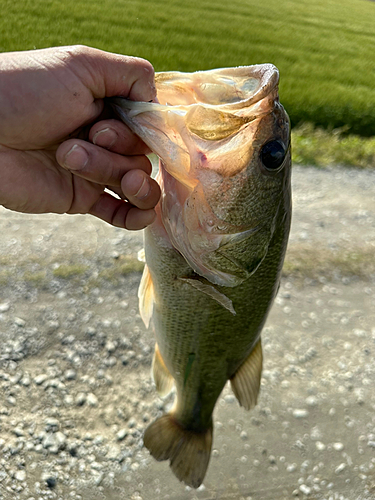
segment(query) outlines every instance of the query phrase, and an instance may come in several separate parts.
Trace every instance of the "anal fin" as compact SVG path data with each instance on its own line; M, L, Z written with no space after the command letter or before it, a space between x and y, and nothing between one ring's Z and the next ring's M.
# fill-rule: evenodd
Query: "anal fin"
M138 291L139 305L140 314L143 321L147 329L149 326L153 311L153 308L155 300L154 287L151 275L147 264L144 267L143 273L139 287Z
M242 406L248 411L256 405L260 386L262 367L262 360L263 358L262 353L261 340L259 339L252 351L245 361L244 361L230 380L231 386L233 391L241 406Z
M212 421L209 428L200 432L193 431L186 429L177 422L170 413L161 417L151 424L146 430L144 437L144 443L154 458L159 461L170 459L170 466L177 479L194 488L198 488L203 481L208 465L210 457L212 444Z
M174 380L172 376L168 370L161 355L157 344L155 344L155 350L152 365L152 373L156 388L160 396L166 396L172 390L173 386Z

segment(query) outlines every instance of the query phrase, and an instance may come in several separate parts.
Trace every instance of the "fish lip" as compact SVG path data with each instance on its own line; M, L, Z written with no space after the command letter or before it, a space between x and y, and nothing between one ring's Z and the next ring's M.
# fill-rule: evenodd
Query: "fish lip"
M132 101L122 96L108 97L104 100L123 118L125 108L128 112L129 119L148 111L169 111L177 114L181 113L186 114L186 110L198 105L210 108L228 110L238 110L253 105L266 97L276 88L279 82L279 71L273 64L267 63L258 65L246 66L239 66L235 68L239 70L243 69L248 72L251 67L251 73L247 75L250 78L258 78L260 83L255 92L248 98L237 101L232 103L214 104L203 102L195 102L190 104L176 105L161 104L158 102ZM230 74L234 68L218 68L206 71L199 71L190 73L180 72L160 72L156 74L156 81L160 80L163 78L167 79L168 75L177 75L192 74L197 75L202 74L222 72L223 75Z

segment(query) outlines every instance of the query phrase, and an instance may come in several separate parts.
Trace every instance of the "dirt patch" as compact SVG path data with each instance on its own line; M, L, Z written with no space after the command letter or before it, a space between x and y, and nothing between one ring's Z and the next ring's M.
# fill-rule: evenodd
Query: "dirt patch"
M173 398L159 399L149 378L153 341L139 317L136 295L141 273L137 255L142 246L142 234L118 230L86 216L28 216L0 210L0 432L0 497L7 499L206 500L288 500L292 498L332 500L369 500L375 497L375 364L375 283L373 254L375 249L375 176L371 171L294 169L294 219L282 285L263 335L265 362L259 406L249 414L239 407L228 387L224 390L215 410L214 450L204 485L196 492L177 482L166 464L153 461L142 445L142 436L147 424L171 405Z

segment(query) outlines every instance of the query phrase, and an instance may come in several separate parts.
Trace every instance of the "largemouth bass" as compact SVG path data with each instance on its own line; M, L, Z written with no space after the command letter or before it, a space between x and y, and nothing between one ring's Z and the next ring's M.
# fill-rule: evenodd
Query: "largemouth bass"
M157 389L161 395L167 395L175 384L177 394L172 411L153 422L145 432L144 443L156 460L167 460L178 479L195 488L202 483L209 463L213 431L212 414L218 398L228 379L240 404L249 410L256 404L262 370L261 330L278 289L291 221L290 154L290 127L288 117L278 99L278 71L273 65L266 64L189 73L169 72L156 74L158 103L131 102L121 98L112 99L112 104L118 115L160 158L158 180L163 194L157 208L157 219L145 232L145 267L139 291L140 312L147 328L151 325L157 338L152 370Z

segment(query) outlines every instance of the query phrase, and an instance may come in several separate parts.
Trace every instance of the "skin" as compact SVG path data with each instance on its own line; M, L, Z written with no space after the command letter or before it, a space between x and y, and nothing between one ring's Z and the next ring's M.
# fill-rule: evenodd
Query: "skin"
M9 209L26 213L46 213L91 214L115 226L130 229L142 229L155 220L155 208L160 196L160 189L151 176L151 163L145 155L150 152L146 145L122 123L114 119L103 98L119 95L138 102L155 100L154 71L150 63L142 59L113 54L83 46L74 46L0 54L0 204ZM112 193L104 192L106 186Z

